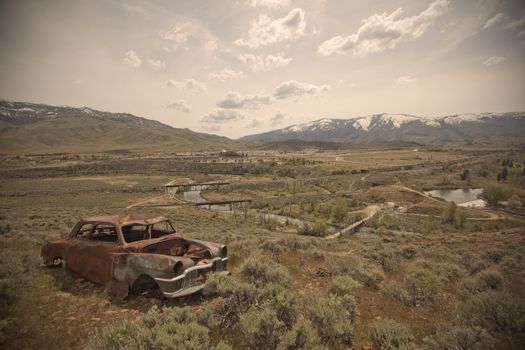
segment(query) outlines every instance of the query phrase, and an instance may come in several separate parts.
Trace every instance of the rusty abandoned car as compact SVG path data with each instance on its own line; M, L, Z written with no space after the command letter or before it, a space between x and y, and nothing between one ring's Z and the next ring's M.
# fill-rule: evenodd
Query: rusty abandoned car
M196 240L185 239L178 235L169 220L164 217L149 218L144 216L107 216L83 218L74 227L67 237L47 242L42 248L42 255L46 266L61 266L71 272L95 283L105 285L113 295L124 297L130 292L140 292L144 290L158 288L164 296L173 298L188 295L203 289L207 273L213 272L227 274L227 247L220 244Z

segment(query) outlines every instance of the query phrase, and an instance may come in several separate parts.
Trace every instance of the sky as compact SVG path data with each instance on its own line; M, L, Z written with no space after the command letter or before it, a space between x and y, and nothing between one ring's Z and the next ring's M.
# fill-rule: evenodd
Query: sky
M400 113L431 117L465 113L525 111L525 2L521 0L360 0L177 0L127 1L105 0L0 0L0 99L70 106L85 106L110 112L127 112L150 119L155 119L174 127L227 136L233 138L324 118L349 118L381 113Z

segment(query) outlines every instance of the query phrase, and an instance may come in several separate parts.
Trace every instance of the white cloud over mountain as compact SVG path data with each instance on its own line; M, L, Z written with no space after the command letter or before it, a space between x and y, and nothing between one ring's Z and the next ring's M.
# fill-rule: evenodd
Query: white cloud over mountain
M287 58L280 54L263 56L265 55L244 54L240 54L239 58L242 62L248 65L252 71L257 72L266 72L278 68L284 67L288 65L292 60L292 58Z
M248 37L239 39L235 41L235 44L239 46L245 46L253 49L257 49L262 47L271 45L285 41L295 40L301 38L305 33L306 24L305 17L305 12L300 8L295 8L287 15L285 17L274 19L265 14L261 14L258 18L251 23L251 27L248 32Z
M336 54L352 53L356 56L364 57L370 54L379 52L394 48L403 42L414 40L420 38L434 21L448 10L449 0L436 0L430 4L428 8L416 16L406 17L401 18L403 11L400 7L391 13L375 14L362 20L362 23L356 33L347 36L339 35L323 42L318 48L318 53L324 56Z
M191 107L183 100L179 100L168 105L167 108L169 108L189 113L191 112Z
M238 121L244 119L245 115L240 112L235 110L223 109L216 109L208 114L204 116L201 120L202 123L207 123L218 124L226 122L234 121Z
M182 81L168 80L167 83L168 86L188 91L199 92L203 92L207 90L208 89L207 85L194 79L189 79Z
M142 59L139 58L137 54L134 50L129 50L129 51L125 53L124 62L127 65L134 68L139 68L142 64L143 63Z
M236 71L228 69L223 69L223 70L217 73L213 73L209 74L209 78L210 78L224 82L230 80L240 78L246 78L246 74L243 73L245 72L240 71Z

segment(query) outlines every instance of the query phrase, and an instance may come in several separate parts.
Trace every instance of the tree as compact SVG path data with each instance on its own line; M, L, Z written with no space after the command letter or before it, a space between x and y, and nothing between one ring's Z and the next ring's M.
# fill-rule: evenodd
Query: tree
M471 177L470 172L468 169L465 169L463 173L460 175L460 179L463 181L467 181L468 184L470 184Z
M332 215L333 219L337 222L343 222L346 220L347 216L347 205L346 201L342 199L338 199L334 206L332 208Z
M498 186L490 186L485 189L481 195L481 197L487 201L491 206L497 206L498 202L506 200L509 196L509 195L502 187Z
M504 181L506 181L508 176L508 171L507 167L504 167L501 173L501 179Z
M443 211L442 216L443 221L446 223L452 224L454 223L457 207L456 203L452 201L447 208Z

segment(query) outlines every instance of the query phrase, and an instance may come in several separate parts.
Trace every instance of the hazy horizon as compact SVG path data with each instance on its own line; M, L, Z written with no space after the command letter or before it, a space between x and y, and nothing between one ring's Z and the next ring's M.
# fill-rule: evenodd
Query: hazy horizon
M0 2L0 40L3 48L0 54L0 97L4 99L54 105L83 106L113 112L126 112L181 128L227 136L233 138L324 118L348 118L383 113L396 113L432 117L464 113L524 111L525 107L525 3L518 1L462 1L454 0L358 2L271 0L205 1L180 2L158 1L76 1L57 0L45 2L32 1Z

